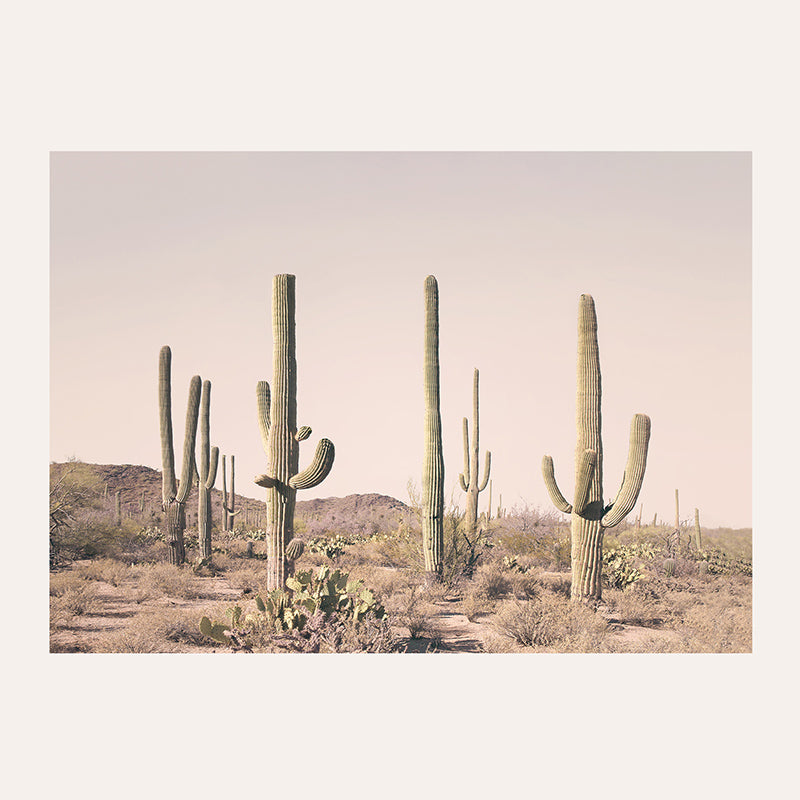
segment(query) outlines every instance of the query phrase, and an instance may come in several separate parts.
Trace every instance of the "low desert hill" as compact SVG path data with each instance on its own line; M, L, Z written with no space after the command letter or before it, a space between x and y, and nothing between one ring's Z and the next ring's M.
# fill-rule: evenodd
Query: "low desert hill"
M159 525L161 514L162 481L161 472L145 466L133 465L92 464L81 462L50 463L51 484L68 469L80 472L82 480L91 483L109 508L113 509L117 490L121 493L120 497L123 516L142 520L143 524ZM412 509L402 502L390 496L372 493L349 495L345 497L318 498L296 502L296 520L306 523L308 533L315 535L324 531L342 530L374 532L396 526L402 521L410 521L414 515ZM236 492L236 527L256 528L265 526L266 506L265 501L244 496ZM213 520L215 525L220 526L222 507L222 490L217 488L211 490ZM188 525L197 524L197 488L193 485L186 507ZM221 484L221 466L218 470L217 482Z

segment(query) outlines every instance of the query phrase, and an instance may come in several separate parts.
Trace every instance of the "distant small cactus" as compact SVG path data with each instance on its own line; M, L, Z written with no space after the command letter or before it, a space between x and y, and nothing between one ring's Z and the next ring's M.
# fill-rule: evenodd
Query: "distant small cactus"
M666 558L663 563L663 567L666 577L673 577L676 573L676 561L672 558Z

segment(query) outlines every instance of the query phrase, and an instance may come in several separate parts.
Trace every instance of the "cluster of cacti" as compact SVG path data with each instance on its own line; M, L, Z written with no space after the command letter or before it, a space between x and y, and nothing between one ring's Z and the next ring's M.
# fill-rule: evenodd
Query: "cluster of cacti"
M332 467L335 453L333 443L327 439L320 439L312 464L302 472L298 471L299 455L299 442L307 439L312 430L306 426L297 429L297 406L296 389L297 381L295 329L295 275L275 275L273 283L272 318L273 340L273 390L271 396L269 383L260 380L256 387L258 418L263 444L267 457L267 472L254 478L256 484L267 489L267 536L268 560L267 589L271 590L283 587L289 574L290 562L286 555L286 549L294 537L294 513L297 490L315 487L326 478Z
M425 322L424 337L424 373L423 377L425 409L424 424L424 451L422 489L422 531L424 559L426 578L429 582L441 582L443 570L444 531L444 466L440 404L439 331L439 306L438 285L435 277L430 275L425 279L424 288Z
M228 610L229 623L215 623L205 616L200 619L200 632L222 644L246 646L248 634L258 629L279 634L288 631L303 630L311 618L320 615L326 617L334 615L340 619L357 623L369 614L380 620L385 616L385 610L377 600L372 590L365 587L361 579L350 579L348 574L323 566L316 574L311 570L302 571L287 579L285 588L276 588L268 592L263 599L260 595L255 597L256 611L243 616L242 608L238 605Z
M572 504L566 500L556 484L552 457L544 456L542 466L545 484L556 508L566 514L571 514L571 548L572 578L571 595L574 600L600 600L602 592L602 550L604 529L618 525L635 506L644 476L650 432L650 418L637 413L632 420L628 458L622 484L615 500L606 506L603 502L601 419L601 382L595 306L591 296L585 294L580 297L578 331L577 406L576 411L577 435L574 498Z
M464 460L464 472L459 475L460 486L466 494L466 508L464 520L464 534L470 542L475 537L478 523L478 495L487 487L491 466L491 452L486 451L483 479L479 482L479 372L477 367L474 371L473 386L473 404L472 447L470 448L469 426L467 417L463 418ZM489 503L491 508L491 491Z
M200 430L199 461L198 468L198 534L200 557L204 562L209 563L212 556L212 519L211 490L216 479L219 451L218 446L210 447L210 406L211 384L207 379L202 385L199 426Z
M184 532L186 523L185 514L185 503L190 491L195 467L195 444L201 392L201 378L196 375L191 378L188 397L180 484L176 479L173 444L171 404L171 351L168 345L161 348L159 363L159 407L162 461L162 507L165 513L169 550L169 562L178 566L185 562Z

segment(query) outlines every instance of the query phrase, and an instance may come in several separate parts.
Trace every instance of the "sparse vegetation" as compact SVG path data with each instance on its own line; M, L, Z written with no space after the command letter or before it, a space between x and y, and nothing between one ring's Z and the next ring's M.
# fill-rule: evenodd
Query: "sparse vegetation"
M383 617L368 616L355 625L352 619L322 620L308 614L306 632L274 631L265 624L247 634L252 652L314 652L319 636L319 652L528 652L685 653L750 652L752 642L750 537L747 531L703 530L703 551L685 550L674 558L674 573L666 575L667 550L662 528L620 525L605 543L603 603L596 607L570 603L569 535L559 515L521 506L490 522L471 578L457 536L462 513L452 504L444 512L443 582L425 586L418 494L412 485L410 507L374 495L369 505L344 499L298 505L299 520L314 532L295 562L296 576L325 569L368 587L376 604L386 609ZM71 525L60 532L59 556L50 574L51 652L195 653L231 650L229 646L201 634L198 626L202 616L229 625L228 609L241 608L240 621L258 612L256 597L268 598L264 528L240 524L235 532L214 530L214 573L168 564L166 537L140 500L124 508L121 528L113 528L115 485L104 502L105 468L80 463L52 466L53 486L66 491L66 474L78 487ZM137 487L135 498L158 496L159 475L149 470L150 483ZM184 539L189 562L199 555L196 527L187 527ZM250 499L238 497L245 509Z

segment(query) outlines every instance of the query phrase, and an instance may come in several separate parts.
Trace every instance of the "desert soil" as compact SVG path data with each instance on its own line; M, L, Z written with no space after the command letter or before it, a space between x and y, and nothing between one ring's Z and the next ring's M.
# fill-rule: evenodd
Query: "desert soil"
M164 597L136 602L131 598L136 584L129 580L117 586L94 580L98 605L97 611L73 617L68 627L60 628L50 634L51 650L59 652L91 652L107 635L122 632L136 615L171 608L197 611L198 621L209 605L241 602L244 598L242 591L234 587L223 577L205 577L202 597L191 599ZM431 617L438 635L435 640L424 638L414 639L404 638L403 643L408 653L486 653L485 647L488 638L496 638L497 634L489 623L489 615L479 615L473 622L457 610L454 598L434 602L435 612ZM673 641L676 635L671 631L624 624L605 613L611 634L628 652L654 640ZM186 643L181 645L180 652L191 653L215 653L207 647ZM396 633L401 636L408 632L403 628L397 628ZM67 569L76 569L78 563Z

